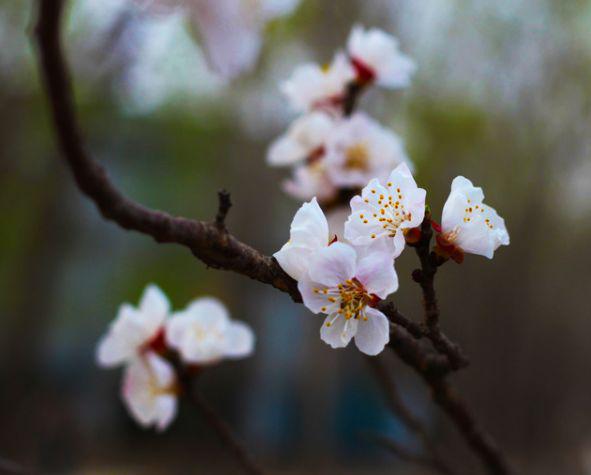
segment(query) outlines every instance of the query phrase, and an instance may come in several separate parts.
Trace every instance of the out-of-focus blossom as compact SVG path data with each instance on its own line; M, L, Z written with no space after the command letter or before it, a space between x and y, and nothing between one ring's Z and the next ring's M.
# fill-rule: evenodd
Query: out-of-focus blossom
M482 189L473 185L471 181L462 176L458 176L453 180L450 194L444 206L442 215L441 232L437 239L440 250L449 252L451 248L456 248L466 253L481 255L491 259L496 249L502 245L509 245L510 239L504 221L493 208L483 204L484 195Z
M361 196L355 196L351 201L352 212L345 225L345 238L355 245L369 245L378 240L385 240L391 244L393 248L394 257L398 257L405 247L405 230L418 227L424 219L426 191L418 187L407 165L403 163L393 170L384 186L376 179L372 179L362 191Z
M126 366L123 378L122 391L122 396L124 403L135 420L144 428L155 426L158 431L162 431L168 427L176 415L177 410L176 377L174 369L167 361L151 351L142 356L135 358Z
M389 88L398 88L408 86L412 75L416 69L414 62L408 57L400 52L397 39L381 30L373 28L367 30L357 24L350 33L347 45L348 53L355 68L358 80L362 83L374 82L381 86Z
M136 358L143 350L148 348L160 339L163 324L170 311L170 305L166 296L157 286L150 284L146 288L142 296L138 307L136 308L126 303L121 306L115 319L110 326L108 333L103 337L99 343L97 351L97 360L99 365L103 367L112 367L126 363Z
M185 310L175 313L166 321L166 342L171 348L177 350L186 364L210 364L225 358L239 359L248 356L253 352L255 339L254 334L249 326L242 322L231 320L226 308L219 300L209 297L205 297L193 301Z
M296 119L288 129L286 133L280 137L270 146L267 158L269 164L277 166L293 165L308 159L312 159L324 153L324 142L334 126L335 120L332 116L320 111L314 111Z
M194 0L190 1L176 0L135 0L155 8L166 8L177 7L186 11L192 22L198 29L202 40L207 59L212 69L222 77L228 79L232 79L253 67L259 55L262 43L262 32L266 23L276 18L290 14L299 5L299 0Z
M325 216L316 199L315 197L309 202L303 204L295 214L291 224L289 241L278 251L273 255L285 272L298 281L303 278L306 273L309 263L311 255L318 250L328 246L330 238L328 224Z
M344 119L335 126L326 140L325 149L325 156L326 168L332 182L339 188L361 187L367 184L370 179L375 178L385 180L392 169L400 163L409 162L400 138L364 113L356 113L352 117Z
M308 272L298 284L304 303L313 313L328 314L320 331L321 339L334 348L346 347L351 339L355 337L355 343L359 350L368 355L375 355L381 352L389 340L389 322L385 315L372 305L398 289L398 281L391 254L377 250L363 254L350 245L336 242L315 252L309 260Z
M291 77L281 85L281 89L287 98L291 106L295 111L304 112L314 109L320 108L332 110L340 106L345 93L347 84L355 78L355 71L346 55L342 52L338 52L329 66L324 68L314 63L304 64L295 69Z
M309 164L296 167L293 173L293 177L284 182L283 188L286 193L299 200L309 200L315 197L322 202L329 201L335 197L338 191L337 187L333 184L327 172L326 162L323 160L317 160Z

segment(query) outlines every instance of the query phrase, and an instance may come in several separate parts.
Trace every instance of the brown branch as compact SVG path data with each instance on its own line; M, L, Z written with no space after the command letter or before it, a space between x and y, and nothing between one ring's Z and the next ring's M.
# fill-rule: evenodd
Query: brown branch
M218 195L219 205L215 220L216 225L222 232L227 232L225 221L228 213L232 205L230 194L227 190L219 190Z
M35 28L41 71L61 152L73 174L79 189L93 201L105 219L115 222L124 229L137 231L150 236L160 243L177 243L190 249L192 253L210 267L233 271L272 286L289 294L295 302L301 302L301 297L297 289L297 283L286 274L273 259L241 242L218 225L219 221L209 222L192 220L149 209L123 195L110 181L104 168L89 155L83 143L73 104L73 95L69 74L62 51L60 33L61 14L65 0L39 0L38 20ZM389 346L408 364L418 371L432 389L434 399L452 419L474 451L481 459L490 473L504 474L509 472L505 460L487 434L478 427L466 406L446 384L445 375L454 368L446 356L425 349L403 326L392 322L392 334ZM401 316L387 314L394 321Z
M382 388L389 406L391 410L399 420L419 438L427 455L423 456L416 454L407 454L414 457L407 457L406 460L428 466L441 473L450 475L454 473L451 469L441 457L432 439L427 430L422 423L405 405L400 395L395 381L392 375L386 367L381 357L368 357L367 360ZM404 449L389 439L382 437L381 440L400 457L405 459L405 452L397 449Z
M443 474L451 474L454 473L441 467L432 459L421 454L418 454L403 446L397 442L385 436L377 434L366 435L368 439L385 448L404 461L428 468Z
M214 429L226 447L230 449L241 466L245 473L252 475L262 475L264 472L250 455L241 442L236 438L228 424L224 421L210 404L200 391L190 388L187 392L187 398L195 407L199 409L209 425Z
M430 245L433 234L430 216L428 211L421 225L421 236L419 242L413 245L420 260L421 268L414 271L412 276L415 281L420 284L423 293L424 319L423 332L426 337L430 339L437 351L447 356L453 369L457 370L467 366L470 362L460 346L453 342L440 330L439 323L440 313L434 286L434 278L438 268L443 262L439 257L430 251Z

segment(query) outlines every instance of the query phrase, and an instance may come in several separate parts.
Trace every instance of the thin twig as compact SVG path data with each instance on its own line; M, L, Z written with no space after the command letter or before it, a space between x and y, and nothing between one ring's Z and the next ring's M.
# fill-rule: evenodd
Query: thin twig
M366 357L367 360L382 388L389 406L391 410L399 420L419 438L427 455L423 456L416 454L409 461L426 465L441 473L449 475L454 473L439 454L434 442L432 438L423 424L405 405L400 395L395 381L391 373L386 367L381 357ZM393 441L381 436L381 441L388 442L387 444L393 451L396 445ZM403 458L402 452L397 454Z
M218 211L216 215L215 222L218 228L222 231L227 232L225 221L228 213L232 205L230 193L225 190L220 190L218 193L218 199L219 203L218 207Z
M187 392L187 397L192 404L199 409L209 425L214 429L224 444L234 455L237 461L239 462L245 473L252 475L263 475L263 471L235 435L230 427L220 416L210 404L200 391L192 386Z
M428 468L443 474L451 474L454 472L446 471L439 466L432 459L421 454L416 453L398 443L390 438L380 434L368 434L366 437L375 443L385 448L404 461Z
M413 273L413 280L420 284L423 294L424 318L424 330L425 336L431 340L435 348L440 352L448 356L451 365L454 370L460 369L468 365L469 361L460 346L453 342L441 332L439 325L439 319L440 313L434 285L434 279L438 268L442 263L435 254L430 251L430 245L433 234L430 216L428 212L421 225L421 236L419 242L414 245L417 254L421 264L421 269L416 269Z

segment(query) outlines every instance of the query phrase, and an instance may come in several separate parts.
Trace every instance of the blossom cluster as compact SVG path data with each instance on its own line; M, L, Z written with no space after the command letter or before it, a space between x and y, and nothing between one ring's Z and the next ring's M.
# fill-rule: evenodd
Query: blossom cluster
M504 221L494 209L484 204L483 190L461 175L453 180L450 194L443 208L441 225L437 224L426 211L426 191L418 186L412 174L412 165L399 138L363 113L352 113L351 99L370 83L391 88L407 86L415 69L413 61L399 52L397 40L383 31L355 26L349 36L346 53L338 52L327 69L313 64L300 66L282 88L293 108L302 114L269 149L267 161L273 165L294 165L294 177L284 185L289 194L306 201L292 220L290 239L274 256L284 271L297 281L304 304L314 313L326 315L320 334L322 339L333 348L346 347L353 338L359 350L368 355L379 354L389 342L390 326L387 317L377 308L380 301L399 289L394 263L408 243L415 245L420 240L424 219L436 234L436 245L432 251L441 263L451 259L461 263L465 252L492 258L498 246L510 244ZM336 236L329 230L340 228L326 217L319 204L330 210L335 201L351 195L349 212L341 235Z
M106 368L125 366L122 388L122 399L133 417L143 427L155 426L161 432L173 421L177 411L177 398L181 390L178 374L178 369L195 369L214 364L225 358L237 359L249 356L254 350L254 334L248 325L230 319L227 309L219 300L209 297L198 298L181 311L173 312L165 294L156 285L148 285L143 293L138 308L128 304L121 305L116 318L111 324L107 333L101 340L97 349L97 363Z
M334 348L346 347L353 338L358 349L367 355L375 355L381 352L389 341L389 323L387 317L376 308L378 303L398 289L398 279L393 262L403 251L408 243L415 243L425 216L426 191L418 187L407 165L401 164L393 170L384 182L374 178L350 202L351 212L344 226L344 242L339 242L339 237L330 235L327 220L316 198L302 205L295 215L291 224L290 239L274 256L284 271L296 280L305 305L314 313L327 315L320 333L322 340ZM473 185L468 179L458 175L453 181L450 194L443 208L441 226L428 218L437 234L437 244L434 250L443 261L451 258L461 263L465 252L492 258L498 246L510 244L504 221L494 209L483 203L484 197L482 189Z
M400 52L397 40L392 36L378 29L367 30L360 26L355 26L348 37L346 52L338 51L329 65L325 67L312 63L299 66L288 80L282 84L281 89L293 110L300 114L289 127L286 132L273 142L268 151L267 162L274 166L289 166L293 168L293 176L285 182L284 188L287 193L300 200L309 200L314 197L324 204L335 200L341 191L357 191L372 178L385 179L394 166L404 162L412 166L400 137L366 114L359 112L349 115L347 103L368 86L376 85L388 88L399 88L407 86L415 69L413 61Z

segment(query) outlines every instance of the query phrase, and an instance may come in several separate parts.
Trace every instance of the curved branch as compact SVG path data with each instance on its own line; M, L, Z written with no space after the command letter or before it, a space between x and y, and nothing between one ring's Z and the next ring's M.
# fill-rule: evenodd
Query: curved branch
M160 243L176 243L186 247L209 267L233 271L270 285L290 295L295 302L302 302L296 282L281 269L275 260L246 245L227 232L222 222L228 209L219 211L217 220L209 222L176 217L161 211L152 210L124 196L110 181L104 168L90 156L84 146L73 104L73 95L68 71L61 47L60 24L64 0L39 0L38 20L35 29L41 69L60 149L81 191L93 201L105 219L115 222L124 229L133 230L150 236ZM414 325L383 302L380 306L393 323L389 345L404 361L418 372L432 389L434 399L449 416L491 474L509 474L507 463L489 436L476 423L466 406L448 386L445 377L453 368L448 357L424 348L416 338ZM408 331L399 323L407 322Z
M194 255L211 267L233 271L270 285L288 293L296 300L300 299L296 283L271 259L233 237L214 222L206 222L171 216L164 212L149 209L123 195L111 182L104 168L90 156L84 146L73 105L71 84L60 43L60 21L64 0L46 0L40 2L38 22L35 30L38 41L42 71L60 147L80 190L94 202L105 219L113 221L125 229L137 231L150 236L160 243L177 243L189 248Z

